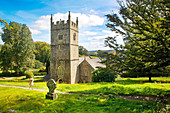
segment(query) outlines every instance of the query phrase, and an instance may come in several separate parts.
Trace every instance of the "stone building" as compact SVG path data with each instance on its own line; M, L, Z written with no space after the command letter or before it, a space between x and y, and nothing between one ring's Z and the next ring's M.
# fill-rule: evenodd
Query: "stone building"
M92 73L91 72L96 69L98 68L96 67L104 67L106 66L98 62L101 62L101 59L97 58L85 57L80 57L79 60L79 68L78 66L79 72L79 82L82 83L92 82Z
M101 59L95 60L88 58L79 58L79 54L78 35L78 17L76 18L76 22L75 24L72 20L71 22L71 16L69 11L68 19L66 23L64 20L57 21L55 24L53 21L53 15L51 15L51 46L50 65L50 77L57 81L58 80L60 80L66 83L72 84L80 82L89 82L93 81L91 79L92 74L91 73L95 68L94 64L95 65L101 65L101 64L97 62ZM90 60L94 62L90 64Z

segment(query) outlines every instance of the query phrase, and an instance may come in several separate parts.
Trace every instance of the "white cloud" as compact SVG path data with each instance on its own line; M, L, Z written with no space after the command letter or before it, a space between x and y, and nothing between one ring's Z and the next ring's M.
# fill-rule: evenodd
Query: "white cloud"
M96 15L87 15L79 13L71 13L71 19L72 21L76 21L76 17L78 17L79 23L79 28L83 27L87 27L94 26L103 25L104 23L104 18L102 18ZM34 22L34 25L30 26L33 28L39 30L49 30L50 28L50 15L45 15L47 16L41 16L38 20ZM53 18L54 20L54 24L57 20L58 21L61 19L66 21L67 19L68 21L68 13L58 13L54 14Z
M104 43L102 42L84 42L86 43L82 43L78 44L81 45L85 47L86 49L90 51L91 50L109 50L110 48L109 47L105 47Z
M30 30L33 36L34 35L40 34L42 33L38 30L29 28L31 29Z
M50 34L48 33L43 33L39 35L33 35L34 42L35 41L44 41L48 43L50 43Z
M88 38L88 40L95 41L103 41L106 37L107 39L108 35L103 35L101 36L96 36Z
M96 35L97 33L97 32L85 31L86 32L80 33L80 36L85 36L92 35Z
M98 14L98 12L92 9L89 11L91 14Z
M110 33L108 34L112 33L112 31L106 30L102 30L103 33Z
M74 15L79 17L79 24L80 22L79 26L81 27L85 27L94 26L103 25L104 23L104 18L98 17L100 16L92 15L87 15L78 13Z
M106 30L102 30L103 33L105 33L105 35L97 36L91 37L87 39L94 42L99 41L103 41L104 43L105 38L110 37L108 36L113 37L117 36L117 38L116 39L118 44L124 44L123 39L123 38L120 34L110 31Z
M39 30L49 30L50 28L50 15L45 15L47 16L42 16L36 21L35 21L34 25L30 26L33 28Z

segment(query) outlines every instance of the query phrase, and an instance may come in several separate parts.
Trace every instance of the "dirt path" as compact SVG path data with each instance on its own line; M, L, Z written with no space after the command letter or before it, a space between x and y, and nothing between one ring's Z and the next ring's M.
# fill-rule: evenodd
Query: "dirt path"
M41 91L50 91L48 90L43 89L39 89L33 88L33 89L28 87L24 87L16 86L4 85L0 85L0 87L10 87L17 88L30 90ZM62 92L60 91L55 91L56 93L65 94L74 94L72 93Z
M150 96L138 95L134 95L132 96L128 95L124 96L116 95L117 98L129 100L144 101L156 101L157 96ZM0 87L10 87L24 89L30 90L41 91L47 91L49 90L41 89L35 89L37 88L32 89L27 87L14 86L6 85L0 85ZM71 93L58 91L54 91L57 93L64 94L81 94L79 93ZM82 94L83 95L99 95L97 94L84 94L86 93ZM170 102L170 98L168 98L167 101Z

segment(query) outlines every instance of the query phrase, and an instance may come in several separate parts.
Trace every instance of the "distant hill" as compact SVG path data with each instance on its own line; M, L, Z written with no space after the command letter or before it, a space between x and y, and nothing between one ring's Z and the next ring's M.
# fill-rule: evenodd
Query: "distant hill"
M99 50L95 50L91 51L88 51L89 53L93 53L98 51ZM114 51L115 50L100 50L106 52Z

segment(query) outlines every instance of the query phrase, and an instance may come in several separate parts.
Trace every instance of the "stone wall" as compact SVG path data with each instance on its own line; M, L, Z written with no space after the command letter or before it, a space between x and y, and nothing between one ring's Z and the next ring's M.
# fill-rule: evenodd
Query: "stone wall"
M95 69L85 60L79 65L79 69L80 81L79 82L83 83L92 82L92 76L94 76L90 73Z

